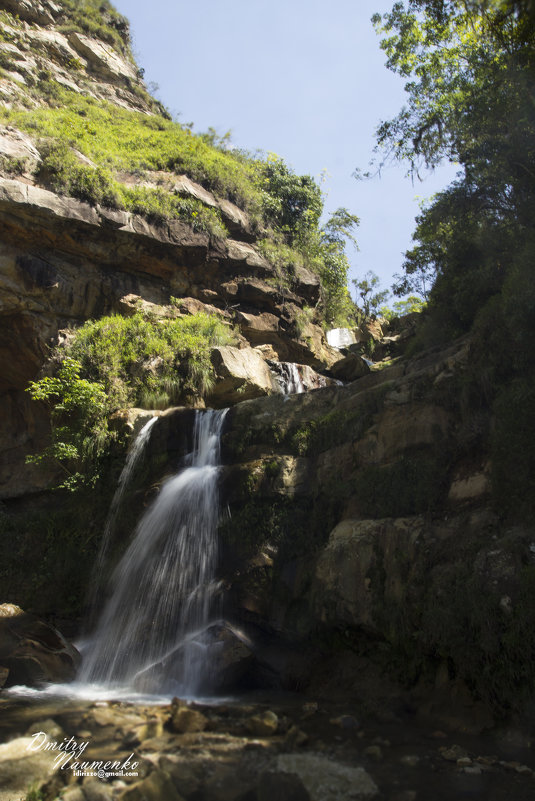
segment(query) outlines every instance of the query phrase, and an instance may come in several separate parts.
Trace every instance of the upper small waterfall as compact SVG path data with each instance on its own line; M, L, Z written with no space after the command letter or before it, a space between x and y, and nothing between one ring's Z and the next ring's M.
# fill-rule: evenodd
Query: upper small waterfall
M283 395L301 394L310 390L325 387L334 382L313 370L310 366L296 363L286 362L270 362L270 366Z
M203 686L209 667L204 663L202 637L196 638L196 633L202 633L211 621L215 569L218 551L216 537L219 509L217 483L221 429L226 411L196 411L193 450L186 459L186 466L176 475L165 482L157 498L139 522L132 541L111 577L112 593L103 611L87 653L79 678L83 682L111 683L134 685L141 689L148 688L156 672L160 690L164 684L171 691L193 694Z
M153 426L157 420L158 416L153 416L143 426L135 438L128 452L124 466L119 477L117 488L112 500L106 521L100 547L93 571L93 579L91 583L93 589L89 602L90 609L94 611L99 593L102 587L101 577L105 561L115 527L117 519L126 491L130 484L132 477L148 443Z

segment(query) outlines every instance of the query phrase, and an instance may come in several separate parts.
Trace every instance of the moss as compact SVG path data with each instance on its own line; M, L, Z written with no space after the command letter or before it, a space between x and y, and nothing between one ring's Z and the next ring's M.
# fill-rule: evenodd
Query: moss
M356 473L354 494L361 515L372 518L397 517L408 515L427 513L443 506L449 484L449 469L447 459L427 453L405 456L391 465L381 466L372 465L362 468Z
M325 543L333 527L339 522L340 508L340 495L326 490L311 498L295 499L284 498L267 500L260 498L255 494L239 508L231 510L231 516L221 525L220 534L223 543L238 554L241 559L245 559L267 544L277 549L276 566L281 566L289 560L300 556L309 555Z
M293 452L301 456L317 454L341 444L360 439L364 433L371 425L374 417L382 407L385 395L391 387L391 383L386 383L375 389L366 392L360 397L355 398L352 405L339 409L335 409L322 417L290 430L285 435L285 441Z
M75 499L67 492L50 496L35 504L26 503L24 510L10 509L0 512L0 547L4 555L0 569L0 587L2 597L21 606L24 610L41 615L75 619L82 615L86 601L91 571L98 548L98 540L102 532L110 497L101 494L96 504L94 494L78 492ZM33 565L34 569L28 569L28 565Z

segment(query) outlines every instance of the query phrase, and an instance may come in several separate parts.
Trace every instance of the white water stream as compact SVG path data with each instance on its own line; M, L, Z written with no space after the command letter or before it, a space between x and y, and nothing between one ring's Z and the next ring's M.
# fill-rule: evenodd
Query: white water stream
M210 666L206 656L206 631L215 614L213 607L217 553L216 531L219 512L217 484L221 430L225 414L225 410L196 412L193 451L187 458L186 467L164 484L158 496L139 523L131 543L111 577L112 593L103 611L93 636L84 649L84 659L78 682L109 686L128 687L143 691L176 692L192 696L206 686Z
M135 438L127 455L125 463L120 475L116 491L112 500L106 521L100 547L93 570L89 603L89 607L92 612L96 609L98 597L102 588L102 576L106 558L115 528L117 519L126 491L130 485L131 480L149 441L152 429L159 417L155 416L147 421Z

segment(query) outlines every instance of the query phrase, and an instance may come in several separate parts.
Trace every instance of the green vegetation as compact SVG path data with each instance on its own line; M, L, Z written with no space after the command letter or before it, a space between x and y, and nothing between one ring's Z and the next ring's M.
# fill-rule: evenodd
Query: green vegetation
M355 311L347 290L348 261L345 252L345 241L354 241L352 230L359 220L344 209L338 209L323 227L319 222L323 207L320 188L311 176L298 176L278 157L270 153L264 160L237 150L228 150L226 141L219 142L213 135L194 135L189 126L183 126L162 116L130 111L109 103L69 91L45 76L34 89L38 98L47 103L41 107L1 109L0 120L21 129L35 138L43 159L36 173L37 181L53 190L92 203L142 214L157 223L170 218L182 219L196 230L224 238L227 233L218 208L206 205L196 198L177 194L172 187L172 174L186 174L219 197L235 203L248 213L254 230L261 235L260 250L276 267L278 285L291 289L297 269L304 267L318 274L322 288L322 304L315 314L330 325L345 324ZM126 184L123 173L135 176L139 184L149 182L149 186ZM165 181L157 171L171 172L170 180ZM95 166L80 159L80 153Z
M201 314L175 319L156 319L137 313L131 317L112 316L85 323L76 333L75 339L58 354L61 359L56 375L30 383L29 390L34 400L46 402L50 408L52 425L52 443L40 454L29 457L29 461L40 463L52 462L62 467L67 477L60 486L74 490L84 483L93 486L101 475L101 469L117 436L108 426L109 417L117 410L134 406L145 408L165 408L180 401L194 403L210 390L213 380L210 352L212 346L234 342L234 333L217 318Z
M43 378L36 382L30 382L29 390L33 400L47 402L51 411L52 433L52 442L40 455L27 456L27 461L38 464L52 462L62 467L67 476L60 486L74 490L80 483L88 482L93 483L98 475L97 466L108 445L108 441L111 435L107 425L107 416L108 400L102 384L91 382L80 377L81 365L75 359L66 358L61 364L56 376Z
M155 319L137 312L133 317L112 316L86 323L76 332L75 340L68 350L73 357L79 360L86 375L91 379L101 383L105 389L111 410L133 406L148 408L164 408L187 398L194 399L202 398L211 388L213 381L213 369L209 360L212 346L234 343L234 332L218 318L201 313L174 319Z
M352 279L358 296L361 300L364 320L371 317L375 317L380 313L382 304L386 302L390 294L388 290L379 290L380 279L374 272L368 271L363 279Z
M410 0L396 3L382 19L376 14L375 23L384 36L381 45L388 57L388 67L407 79L408 105L392 120L383 122L376 133L383 159L407 160L413 175L446 159L459 164L458 179L428 202L417 219L414 247L406 254L404 272L393 289L398 293L416 292L430 303L422 318L418 347L442 344L469 331L472 335L472 373L487 407L493 407L496 425L491 445L494 471L494 497L502 513L525 517L535 512L535 496L532 483L533 439L526 437L535 373L535 293L532 270L535 257L534 216L535 108L530 98L535 77L535 20L530 3L503 0L469 3L458 0ZM519 502L507 502L502 482L509 488L506 496Z

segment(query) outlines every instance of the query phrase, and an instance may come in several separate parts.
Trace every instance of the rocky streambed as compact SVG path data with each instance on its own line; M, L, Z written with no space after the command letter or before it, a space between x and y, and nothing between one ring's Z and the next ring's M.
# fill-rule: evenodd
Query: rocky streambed
M32 799L76 801L160 801L308 801L340 801L347 799L371 799L397 801L480 799L487 801L527 801L535 795L535 758L528 739L511 729L490 735L451 734L430 722L420 725L409 708L370 710L368 701L342 703L310 695L259 693L204 703L174 700L170 703L149 705L122 701L87 701L45 696L38 700L4 694L0 702L0 801L24 799L30 787Z

